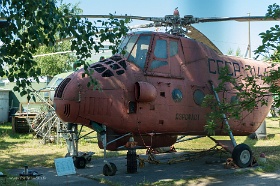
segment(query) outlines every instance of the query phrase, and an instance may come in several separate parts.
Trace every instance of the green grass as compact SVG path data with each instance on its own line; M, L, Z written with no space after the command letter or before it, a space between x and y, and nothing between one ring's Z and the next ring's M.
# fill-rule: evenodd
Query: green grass
M42 144L42 140L34 138L33 134L18 134L12 131L11 123L4 124L0 124L0 171L5 173L5 169L22 168L26 165L30 167L35 167L39 166L46 167L54 167L54 159L64 157L67 151L66 145L63 141L57 144L53 143ZM235 137L237 144L244 143L250 146L255 157L258 158L261 153L265 153L268 162L266 162L253 171L260 172L272 172L280 168L280 133L279 118L267 118L267 138L262 140L253 140L245 136L241 136ZM200 152L209 149L216 145L213 141L206 137L202 138L175 144L176 151L183 151ZM81 139L79 145L79 151L87 152L90 151L95 152L94 158L103 158L103 149L99 149L97 142L96 133L92 133L85 139ZM166 185L171 184L178 185L187 183L191 180L172 180L170 184L170 181L158 183L151 183L147 184L143 183L143 185ZM113 152L107 151L107 157L123 156L126 155L126 151L121 151ZM87 134L90 130L84 127L82 134ZM137 150L137 154L144 154L147 150ZM216 139L229 139L228 135L224 137L217 136ZM195 178L191 181L196 182Z

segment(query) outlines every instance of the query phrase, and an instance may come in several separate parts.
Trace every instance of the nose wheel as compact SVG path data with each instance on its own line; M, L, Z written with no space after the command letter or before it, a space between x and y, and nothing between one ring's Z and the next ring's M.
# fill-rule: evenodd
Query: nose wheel
M111 163L106 163L103 168L103 174L106 176L114 176L116 174L117 168L115 164L110 162Z
M252 154L252 152L249 146L245 144L239 144L233 149L232 156L233 160L238 167L243 168L248 167L251 163L253 159Z
M106 126L104 125L102 126L103 130L100 133L101 137L104 150L104 159L105 165L103 167L103 175L106 176L114 176L116 174L117 168L115 164L110 162L107 162L106 159L106 148L108 144L107 145L107 141Z
M74 165L77 169L81 169L85 168L87 163L89 163L94 152L79 152L78 149L78 144L80 137L81 139L80 135L82 128L82 126L79 132L78 131L77 124L72 123L68 123L67 128L69 130L65 131L61 131L62 134L66 141L68 153L64 156L67 157L72 157L73 159ZM89 133L83 136L84 137L92 132Z
M103 175L106 176L113 176L116 174L117 170L117 168L115 164L106 160L106 153L107 145L112 143L118 140L128 136L131 136L126 144L126 145L120 147L128 149L127 158L127 169L128 173L133 173L137 172L137 159L136 150L134 147L136 146L137 142L134 142L134 138L131 135L131 133L128 133L118 137L112 140L107 143L107 135L106 126L92 122L93 127L98 133L99 137L98 137L101 142L102 142L104 153L104 161L105 165L103 167Z
M74 157L74 164L77 169L81 169L85 168L87 162L85 158L83 157Z

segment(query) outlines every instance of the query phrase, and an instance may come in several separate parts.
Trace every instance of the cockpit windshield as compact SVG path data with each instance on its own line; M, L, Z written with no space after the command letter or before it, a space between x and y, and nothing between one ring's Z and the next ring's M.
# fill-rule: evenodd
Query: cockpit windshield
M121 43L119 47L119 50L120 54L123 50L124 52L124 57L127 58L128 61L133 63L135 64L143 70L145 65L147 53L149 48L151 37L151 35L143 35L139 34L141 35L133 35L125 37Z

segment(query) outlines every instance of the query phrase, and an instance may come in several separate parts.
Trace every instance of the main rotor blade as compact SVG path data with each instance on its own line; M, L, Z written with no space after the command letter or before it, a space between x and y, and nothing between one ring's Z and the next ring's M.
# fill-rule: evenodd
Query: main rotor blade
M186 25L187 30L191 31L185 34L190 37L191 37L191 38L203 43L209 47L214 50L219 54L223 54L222 53L207 37L198 30L192 26L188 25L187 27Z
M245 16L241 17L219 17L221 18L217 17L203 18L197 18L197 22L211 22L228 21L236 21L243 22L247 21L245 22L252 21L279 21L280 19L280 17L275 19L273 18L262 16Z
M131 26L130 25L129 29L134 29L143 28L147 28L160 26L162 25L157 25L153 23L146 23L148 24L144 24Z
M173 16L174 15L168 15L164 17L148 17L138 16L120 15L116 15L110 14L112 15L79 15L80 17L89 18L115 18L126 19L124 18L132 19L150 21L156 22L160 22L163 24L167 24L171 23L171 19L179 19L177 20L181 22L181 24L185 25L197 23L210 22L230 21L236 21L243 22L251 20L249 21L279 21L280 17L275 19L273 18L262 16L251 16L231 17L216 17L202 18L198 18L191 16L187 15L181 18Z
M163 17L149 17L137 16L121 15L116 15L110 14L112 15L77 15L84 18L112 18L127 19L125 18L129 19L144 20L149 21L160 22L165 21L165 18Z

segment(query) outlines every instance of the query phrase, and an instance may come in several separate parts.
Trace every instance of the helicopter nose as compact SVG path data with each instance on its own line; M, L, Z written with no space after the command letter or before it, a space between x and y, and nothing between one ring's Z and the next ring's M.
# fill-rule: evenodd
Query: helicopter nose
M60 83L55 92L54 99L54 104L55 110L59 118L65 122L74 122L77 120L79 111L79 86L78 79L73 77L77 76L75 74L76 72L66 78Z
M88 67L95 72L90 76L98 82L103 91L95 91L93 87L88 87L88 83L90 82L90 77L84 74L84 69L81 69L75 72L62 81L56 90L54 97L55 110L59 118L65 122L89 124L89 121L98 120L98 115L105 115L110 113L109 105L112 104L112 90L115 90L113 94L116 95L120 95L123 93L122 89L124 86L123 82L125 82L129 79L126 72L128 69L127 64L125 60L119 56L113 56L109 58L92 64Z

